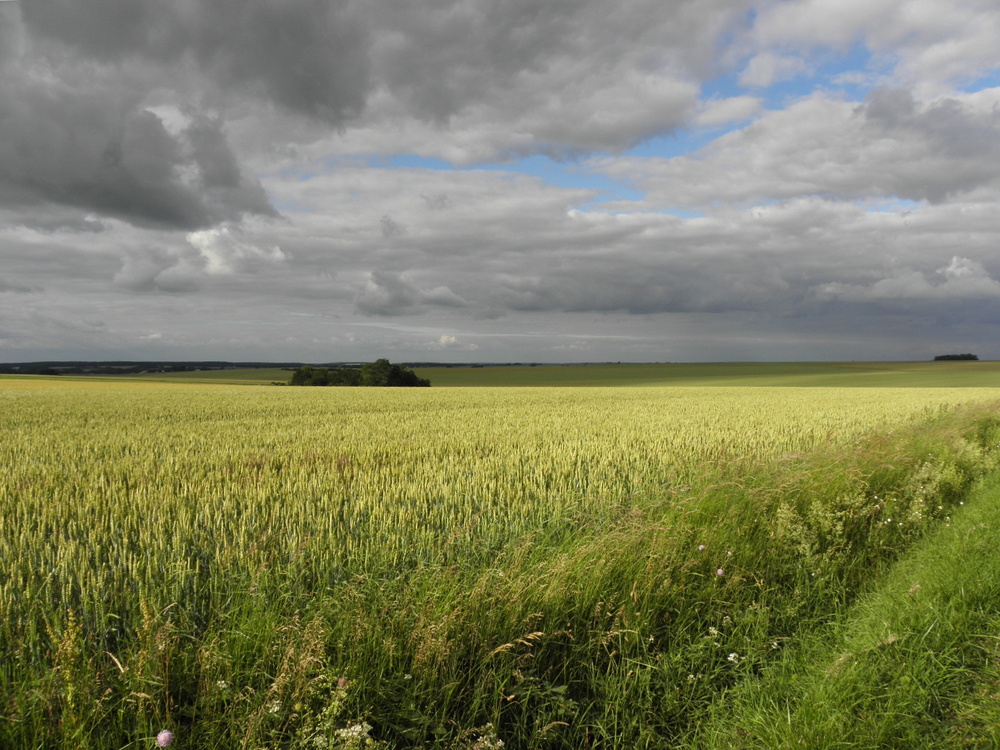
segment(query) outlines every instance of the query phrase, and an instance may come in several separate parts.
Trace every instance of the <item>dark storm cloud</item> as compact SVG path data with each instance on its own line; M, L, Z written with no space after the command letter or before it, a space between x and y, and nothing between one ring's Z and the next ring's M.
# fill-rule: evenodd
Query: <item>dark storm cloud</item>
M890 190L901 197L938 203L957 193L966 192L1000 179L1000 119L995 108L981 110L954 98L946 98L925 104L918 103L909 90L880 88L872 91L856 112L865 119L870 138L889 138L918 145L920 151L909 164L899 164L893 172L886 175Z
M153 0L34 0L23 4L24 21L29 31L61 42L91 58L112 62L139 58L166 65L192 58L203 73L220 86L234 86L274 101L290 109L335 122L362 108L368 87L365 28L353 18L348 0L291 0L282 3L269 0L211 0L164 2Z
M139 225L192 230L239 219L246 214L277 216L258 180L240 162L225 133L224 123L213 106L237 95L273 101L286 108L336 122L364 102L364 35L341 18L343 6L322 2L267 3L233 2L166 3L102 0L84 4L54 0L39 0L4 8L0 17L0 137L0 201L25 210L26 224L60 223L44 216L43 205L71 207ZM167 122L156 100L169 102L179 117Z
M741 20L746 2L723 0L676 0L667 7L654 0L635 0L626 4L575 0L530 0L447 2L423 3L369 2L365 13L378 32L373 38L372 69L375 79L408 114L452 128L481 129L480 143L455 147L456 157L475 160L492 140L492 158L504 154L541 152L560 158L594 150L620 151L650 136L675 130L695 114L699 81L712 73L713 57L721 36Z
M0 277L0 294L7 293L29 293L37 290L29 286L13 282L8 281Z
M235 220L245 213L275 215L264 191L227 139L225 123L240 119L244 142L279 150L291 130L308 139L334 128L377 126L406 119L469 132L452 147L457 160L521 153L579 154L591 149L621 150L650 136L676 129L697 111L697 81L710 70L719 36L739 19L742 3L729 0L677 0L666 14L655 0L638 0L621 7L602 2L527 0L411 3L341 0L184 0L31 0L4 11L0 121L3 134L0 199L28 206L39 202L72 207L141 225L195 229ZM284 116L313 124L281 128ZM166 115L181 112L186 124Z
M137 97L107 84L85 87L56 83L40 86L29 77L15 74L0 85L0 194L8 205L50 203L116 217L136 224L194 229L250 213L276 215L257 179L242 173L218 123L199 117L183 132L170 133L158 115L140 106Z

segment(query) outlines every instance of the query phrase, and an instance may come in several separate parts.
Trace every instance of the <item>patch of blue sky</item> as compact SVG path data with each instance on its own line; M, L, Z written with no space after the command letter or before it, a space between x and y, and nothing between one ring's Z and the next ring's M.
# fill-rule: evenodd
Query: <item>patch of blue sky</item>
M802 60L802 70L767 86L754 86L741 83L742 71L730 71L702 84L702 100L707 101L747 95L760 98L767 109L781 109L796 100L809 96L817 91L842 92L852 98L861 98L874 86L886 71L878 71L879 65L862 40L858 40L848 49L841 51L830 49L820 50ZM794 52L782 53L792 57L798 56Z
M987 89L1000 87L1000 65L998 67L988 71L985 71L979 76L969 78L957 85L958 90L968 93L972 93Z
M740 83L740 72L732 71L705 82L702 87L702 101L706 103L742 96L752 96L761 99L764 109L775 110L785 108L791 103L820 91L853 99L861 100L876 84L879 75L869 70L872 58L865 45L859 41L844 53L826 51L805 66L803 72L765 87L748 86ZM694 154L725 133L745 126L749 119L708 127L696 127L650 138L625 152L627 156L669 158Z
M696 152L717 138L721 133L730 128L695 129L693 130L680 130L673 133L650 138L626 151L625 156L645 158L662 158L667 159L675 157L688 155Z
M269 191L266 192L272 206L279 212L314 213L316 208L293 198L279 198Z
M390 169L406 168L448 171L462 169L444 159L403 153L381 158L371 158L367 164L372 167Z
M901 214L906 214L923 206L924 204L920 202L907 199L897 198L892 198L888 199L875 199L855 201L855 205L870 213Z
M623 207L617 208L619 209L608 212L612 215L620 216L637 214L667 216L684 220L704 218L705 214L702 212L686 208L676 207L669 207L653 208L643 207L641 210L631 211ZM590 209L601 209L601 204L593 202L588 204L584 204L574 208L583 211Z

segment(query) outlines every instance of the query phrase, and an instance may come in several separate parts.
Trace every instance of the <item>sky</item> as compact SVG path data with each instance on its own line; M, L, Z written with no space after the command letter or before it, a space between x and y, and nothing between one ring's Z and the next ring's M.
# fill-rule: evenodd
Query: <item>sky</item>
M994 0L89 0L0 0L0 361L125 360L545 362L920 360L954 352L1000 360L1000 5Z

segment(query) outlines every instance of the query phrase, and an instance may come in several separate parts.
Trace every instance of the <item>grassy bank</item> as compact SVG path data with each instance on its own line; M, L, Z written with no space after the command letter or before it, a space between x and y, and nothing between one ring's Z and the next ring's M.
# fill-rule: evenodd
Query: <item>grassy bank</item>
M804 632L779 660L713 703L709 719L689 738L690 748L886 748L1000 747L1000 604L1000 558L995 554L1000 542L1000 472L987 475L935 530L917 544L874 589L821 628Z
M168 728L182 748L428 747L467 748L665 748L700 741L724 747L733 735L720 721L744 685L758 685L853 607L913 544L948 523L976 480L994 469L999 435L995 406L915 408L910 418L873 432L851 422L848 396L832 392L821 416L816 391L797 406L798 392L753 396L698 393L580 392L460 392L332 395L309 389L204 390L136 385L103 393L86 384L46 384L6 394L0 598L0 748L152 747L155 733ZM887 390L862 404L864 414L901 413ZM754 407L723 430L739 403ZM683 472L663 470L684 454ZM972 683L965 692L971 707L980 689ZM539 419L515 421L516 408Z

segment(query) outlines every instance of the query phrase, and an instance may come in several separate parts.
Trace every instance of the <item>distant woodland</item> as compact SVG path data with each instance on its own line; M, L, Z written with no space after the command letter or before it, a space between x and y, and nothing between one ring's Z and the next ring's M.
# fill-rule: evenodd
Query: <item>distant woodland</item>
M289 385L298 386L364 386L387 387L430 387L429 379L420 378L412 371L400 365L390 363L387 359L380 359L375 362L358 367L328 368L305 366L295 369Z
M949 354L936 356L933 361L978 361L978 355L967 353L965 354Z

